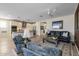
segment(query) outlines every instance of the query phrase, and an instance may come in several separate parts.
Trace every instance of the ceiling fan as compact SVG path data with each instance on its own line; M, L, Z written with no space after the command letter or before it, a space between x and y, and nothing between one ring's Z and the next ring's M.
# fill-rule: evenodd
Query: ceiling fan
M56 12L56 9L50 10L49 8L47 14L50 15L48 16L52 18L53 17L55 12Z
M54 15L56 11L56 9L47 9L41 12L43 14L38 17L42 18L45 17L50 18L54 17Z

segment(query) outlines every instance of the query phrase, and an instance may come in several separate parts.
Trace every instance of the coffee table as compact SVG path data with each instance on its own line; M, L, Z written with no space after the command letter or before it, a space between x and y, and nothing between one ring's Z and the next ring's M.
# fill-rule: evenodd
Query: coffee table
M58 45L58 37L46 37L48 38L43 38L43 44L46 40L47 41L51 43L56 44L56 48Z

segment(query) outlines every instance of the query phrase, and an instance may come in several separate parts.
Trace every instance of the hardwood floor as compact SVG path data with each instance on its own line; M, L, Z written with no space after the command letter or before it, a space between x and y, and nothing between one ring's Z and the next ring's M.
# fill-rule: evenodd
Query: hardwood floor
M2 40L0 40L0 56L17 56L17 55L14 49L9 46L12 46L9 41L10 40L5 39L7 38L2 38Z
M42 41L43 37L41 36L35 35L37 36L32 37L31 40L31 41L36 43L39 44L43 43L43 39Z

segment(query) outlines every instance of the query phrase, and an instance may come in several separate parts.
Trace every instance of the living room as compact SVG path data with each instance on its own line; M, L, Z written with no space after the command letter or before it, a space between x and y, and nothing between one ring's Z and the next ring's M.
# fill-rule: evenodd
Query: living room
M1 26L0 24L0 35L1 33L0 40L0 55L11 55L15 56L13 55L22 56L78 56L78 49L75 43L75 13L77 9L78 5L77 3L58 3L52 4L54 3L39 4L41 3L34 4L28 3L30 4L24 3L26 4L17 4L19 3L12 4L8 4L8 3L6 4L2 3L4 4L0 4L1 7L0 10L4 15L1 15L0 18L1 19L0 22ZM23 36L23 32L24 34L23 29L26 28L29 30L30 35L29 40L32 42L24 43L25 38L24 40ZM6 14L8 13L12 14L10 15ZM19 41L19 39L22 39L22 41ZM19 43L19 44L15 42L18 41ZM22 43L20 45L20 42L24 42ZM4 16L9 15L6 17ZM34 9L33 10L33 11L30 10ZM10 16L13 15L15 16ZM26 17L27 16L29 17ZM23 49L20 49L21 48Z

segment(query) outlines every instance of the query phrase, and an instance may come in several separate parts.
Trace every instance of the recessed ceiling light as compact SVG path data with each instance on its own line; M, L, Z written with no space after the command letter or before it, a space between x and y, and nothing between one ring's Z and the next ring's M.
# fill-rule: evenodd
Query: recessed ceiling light
M43 17L41 14L40 17Z
M21 17L16 17L19 18Z

